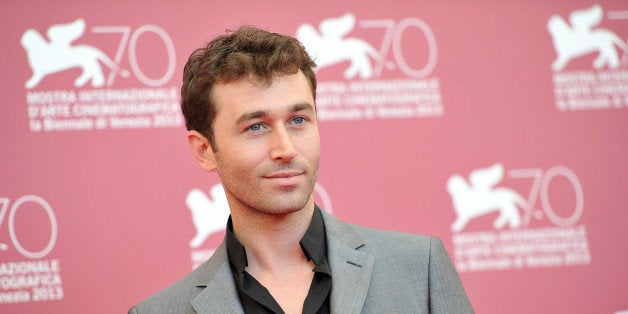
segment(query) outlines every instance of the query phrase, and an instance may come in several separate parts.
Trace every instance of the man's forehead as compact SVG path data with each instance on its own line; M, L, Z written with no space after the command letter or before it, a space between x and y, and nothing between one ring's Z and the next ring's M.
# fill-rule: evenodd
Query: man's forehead
M243 83L248 83L251 87L262 88L268 88L272 86L275 82L282 78L294 76L295 77L302 77L306 79L305 75L302 70L298 69L294 72L290 72L274 71L266 75L259 75L255 73L250 71L245 74L238 77L234 79L228 80L218 80L215 84L215 86L224 85Z
M231 82L223 82L215 84L211 94L217 115L226 110L234 114L239 115L246 112L257 111L267 111L270 109L277 109L282 111L315 110L315 106L313 102L312 89L304 74L300 71L294 74L274 75L271 81L267 80L254 75L249 75ZM270 99L268 103L263 101L263 94L270 90L279 81L286 78L291 79L287 84L291 85L296 83L294 80L298 80L299 88L307 86L307 92L298 93L294 93L295 90L286 90L285 98L275 99Z

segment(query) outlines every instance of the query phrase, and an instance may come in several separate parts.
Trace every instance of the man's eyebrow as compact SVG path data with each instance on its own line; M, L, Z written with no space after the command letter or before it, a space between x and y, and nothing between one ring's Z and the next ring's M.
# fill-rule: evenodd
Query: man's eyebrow
M290 112L295 112L303 110L307 110L314 111L314 107L309 103L305 102L301 103L294 104L290 109Z
M259 118L263 117L267 115L267 111L263 110L259 110L255 111L243 113L236 121L236 124L239 124L245 121ZM314 107L310 103L305 102L301 103L298 103L291 106L288 110L290 112L296 112L306 110L314 111Z
M239 124L245 121L262 117L266 115L267 114L266 111L262 110L258 110L258 111L247 112L242 114L236 121L236 124Z

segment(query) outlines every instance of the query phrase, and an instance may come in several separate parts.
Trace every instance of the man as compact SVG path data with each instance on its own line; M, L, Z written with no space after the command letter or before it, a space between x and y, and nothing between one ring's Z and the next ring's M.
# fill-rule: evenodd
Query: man
M206 46L193 52L185 66L182 93L182 109L185 116L190 150L202 168L219 174L228 200L231 212L224 241L209 260L181 280L131 309L130 313L360 313L429 313L469 313L473 311L456 272L440 240L432 237L383 231L345 224L321 210L314 204L312 192L316 181L320 147L315 105L316 80L312 69L315 65L299 42L293 38L245 26L234 32L217 37Z

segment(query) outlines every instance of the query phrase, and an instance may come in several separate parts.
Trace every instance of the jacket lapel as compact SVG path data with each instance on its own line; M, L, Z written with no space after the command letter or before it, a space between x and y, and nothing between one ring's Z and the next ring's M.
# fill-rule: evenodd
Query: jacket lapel
M229 265L225 241L223 241L209 261L201 266L201 272L206 275L201 276L198 280L196 286L191 288L201 290L191 302L197 313L244 313L239 300Z
M324 220L328 245L328 259L332 272L331 313L360 313L365 303L374 265L374 256L359 250L366 245L364 241L353 227L338 220L334 217L321 210ZM214 313L218 312L233 313L244 313L239 300L229 265L225 242L223 241L209 261L202 265L198 269L202 274L197 281L196 286L191 288L199 290L198 294L191 302L195 310L199 313Z
M328 258L332 275L331 313L360 313L365 303L374 265L374 257L367 253L358 250L365 245L363 238L349 225L341 222L332 216L322 211L324 219L328 245Z

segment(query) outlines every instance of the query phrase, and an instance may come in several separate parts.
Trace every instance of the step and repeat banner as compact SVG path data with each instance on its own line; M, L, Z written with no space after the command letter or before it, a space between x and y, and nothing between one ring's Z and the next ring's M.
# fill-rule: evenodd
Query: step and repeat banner
M628 310L628 160L628 4L624 1L356 1L140 1L5 1L0 4L0 38L2 102L0 110L0 313L123 313L134 304L172 283L208 258L222 240L228 208L217 174L202 172L188 151L184 123L178 106L182 69L190 53L213 37L246 23L297 37L316 59L318 81L317 108L322 140L321 166L315 192L317 203L343 220L378 228L435 235L443 240L477 313L616 313Z

